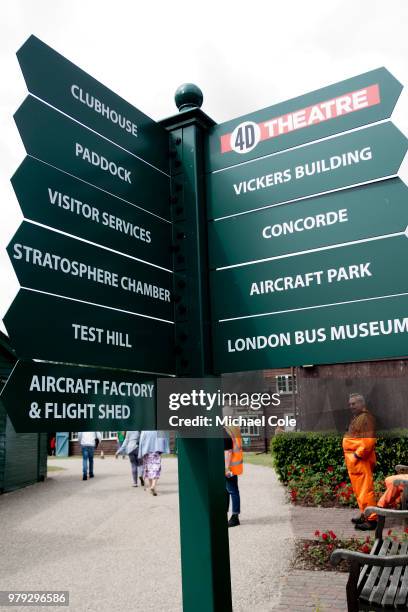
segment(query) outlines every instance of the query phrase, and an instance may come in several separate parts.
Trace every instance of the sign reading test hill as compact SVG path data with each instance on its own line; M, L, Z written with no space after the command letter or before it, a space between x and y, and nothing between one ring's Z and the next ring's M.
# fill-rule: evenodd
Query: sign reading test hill
M408 283L399 266L408 256L408 188L397 176L408 147L407 138L390 122L368 125L390 117L403 86L383 68L212 128L207 149L207 181L212 310L214 318L214 357L216 373L300 365L307 363L337 363L408 355Z
M170 183L169 172L168 135L162 127L32 35L17 54L30 93L15 114L15 120L28 155L11 180L25 218L7 249L21 288L3 320L19 359L1 398L17 431L57 431L153 429L155 425L155 374L174 374L174 319L172 289L171 227L169 211ZM134 395L139 388L150 389L148 396ZM29 362L32 358L46 363Z

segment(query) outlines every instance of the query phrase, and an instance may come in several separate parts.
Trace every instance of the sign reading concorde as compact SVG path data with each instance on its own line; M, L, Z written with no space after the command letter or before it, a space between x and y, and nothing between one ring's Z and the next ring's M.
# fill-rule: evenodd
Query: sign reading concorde
M398 262L405 261L408 253L408 188L397 176L408 147L407 138L390 122L364 127L368 123L389 118L403 87L384 69L380 69L214 128L208 143L207 185L209 221L209 241L212 311L214 315L214 354L216 372L224 372L301 365L305 363L330 363L406 356L408 327L408 283L398 270Z
M36 38L31 36L17 54L30 94L15 114L15 120L28 155L11 180L25 218L7 249L21 288L3 320L18 357L24 360L35 359L62 364L20 362L14 371L2 397L10 414L13 392L21 408L13 422L18 431L49 431L64 430L149 428L154 425L154 393L140 403L133 392L137 386L154 384L147 375L135 374L135 370L160 374L173 374L174 325L171 260L171 227L169 212L168 135L162 127ZM44 384L40 389L31 382L37 380L78 380L65 390ZM100 381L91 391L79 381ZM114 370L90 370L81 364ZM123 393L113 390L120 380ZM28 408L36 404L37 408L27 417ZM112 386L102 387L106 380L111 380ZM93 410L80 410L85 404Z

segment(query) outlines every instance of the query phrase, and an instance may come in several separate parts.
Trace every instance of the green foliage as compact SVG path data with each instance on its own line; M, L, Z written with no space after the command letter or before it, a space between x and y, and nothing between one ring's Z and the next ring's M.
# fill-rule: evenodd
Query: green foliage
M342 436L336 433L307 433L289 432L273 436L271 443L271 450L274 466L280 480L286 484L290 481L294 473L305 467L315 473L325 473L333 468L334 473L338 482L347 479L347 472L344 462L342 446ZM393 432L379 433L376 446L377 464L376 471L378 476L394 474L396 464L408 464L408 430L398 430Z

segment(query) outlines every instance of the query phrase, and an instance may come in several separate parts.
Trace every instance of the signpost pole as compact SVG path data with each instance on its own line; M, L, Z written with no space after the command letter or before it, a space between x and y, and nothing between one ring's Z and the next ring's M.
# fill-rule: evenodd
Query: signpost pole
M170 132L170 139L172 174L172 216L174 231L174 260L175 278L177 375L189 377L212 376L210 322L206 211L204 193L203 140L206 131L215 123L201 111L202 92L192 84L180 87L176 94L176 101L180 114L163 121L162 125ZM228 535L225 501L225 484L223 450L223 439L178 439L181 557L184 612L225 612L232 611Z

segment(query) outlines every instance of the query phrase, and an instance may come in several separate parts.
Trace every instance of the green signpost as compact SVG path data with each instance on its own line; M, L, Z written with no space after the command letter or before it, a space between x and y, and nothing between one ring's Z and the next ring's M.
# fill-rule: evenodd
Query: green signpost
M109 194L31 157L26 157L12 178L11 181L24 217L32 221L47 225L72 235L98 244L167 269L172 269L171 240L171 223L129 204L122 199Z
M69 431L149 430L156 429L155 391L156 383L155 378L134 373L66 365L19 361L13 370L5 387L1 398L16 431L44 432Z
M106 306L173 322L172 273L139 262L126 257L25 221L17 231L7 250L20 284L24 287L96 304Z
M31 36L17 54L30 94L14 116L28 155L11 179L25 219L7 248L21 287L4 320L19 361L0 397L17 431L28 432L155 428L155 375L202 377L221 373L321 363L334 363L408 356L408 281L395 264L407 260L408 238L407 188L397 175L408 146L408 139L388 120L403 87L384 67L217 126L200 109L203 93L192 84L181 87L175 97L181 113L158 124L36 38ZM181 439L178 444L183 597L185 612L229 612L232 608L222 439Z

